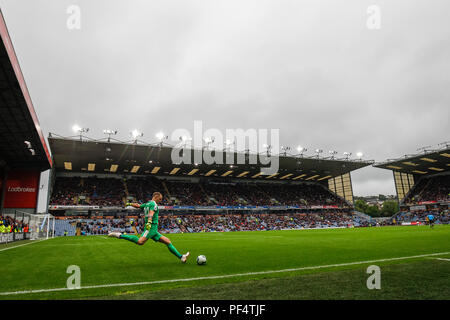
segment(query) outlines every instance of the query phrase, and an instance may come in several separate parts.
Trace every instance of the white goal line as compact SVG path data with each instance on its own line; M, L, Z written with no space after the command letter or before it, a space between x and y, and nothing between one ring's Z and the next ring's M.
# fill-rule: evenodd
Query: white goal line
M392 258L362 261L337 264L303 267L287 269L266 271L242 273L225 275L209 276L193 278L161 280L153 281L130 283L105 284L101 285L83 286L79 288L64 288L42 289L21 291L9 292L0 292L0 296L23 294L40 293L74 290L90 289L114 287L135 286L157 284L166 283L183 282L203 280L219 279L237 277L256 275L291 272L306 270L312 270L316 269L337 267L372 263L420 258L434 256L445 255L450 254L450 252L443 252L439 253L434 253L411 256Z
M10 247L5 247L7 248L0 249L0 252L16 248L32 244L47 240L49 239L41 239L39 240L29 240L32 242L28 242L24 244L15 245ZM10 242L10 244L12 244L15 242Z

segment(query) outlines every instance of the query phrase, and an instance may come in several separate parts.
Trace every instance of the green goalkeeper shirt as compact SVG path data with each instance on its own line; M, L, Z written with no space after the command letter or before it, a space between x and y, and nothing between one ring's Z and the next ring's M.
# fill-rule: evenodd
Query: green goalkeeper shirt
M150 201L141 205L140 208L144 210L145 218L145 224L147 224L148 220L149 213L152 209L154 212L153 217L151 223L155 225L158 225L158 220L159 210L158 206L154 200Z

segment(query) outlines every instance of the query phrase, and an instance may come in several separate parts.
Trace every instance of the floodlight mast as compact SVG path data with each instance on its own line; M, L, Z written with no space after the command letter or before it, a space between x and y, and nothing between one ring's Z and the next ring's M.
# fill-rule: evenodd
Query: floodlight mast
M163 140L164 140L168 139L168 135L167 137L163 132L159 131L161 132L156 133L155 136L159 141L159 146L162 147L163 145Z
M324 152L323 151L322 149L316 149L315 152L317 155L318 160L320 158L320 154Z
M76 124L72 127L72 129L73 131L79 133L80 137L80 141L82 141L82 135L83 133L87 133L89 130L89 128L83 128Z
M299 153L298 156L299 154L302 158L303 156L303 155L307 150L308 149L300 146L299 146L296 148Z
M444 141L446 142L439 143L438 146L445 146L445 148L446 148L450 147L450 141Z
M134 129L134 130L130 132L130 134L134 140L134 143L137 144L138 139L136 138L141 137L144 135L144 134L136 129Z
M423 146L425 147L418 148L417 151L423 151L425 153L430 150L432 146Z
M346 158L344 159L349 160L349 157L353 154L349 152L344 152L343 154Z
M266 153L267 157L270 157L271 153L272 145L264 144L263 143L263 148L266 149Z
M108 135L108 142L110 142L111 135L115 135L119 132L116 130L105 129L104 131L103 129L103 133L107 135Z
M226 139L225 144L224 142L224 147L223 151L229 151L231 146L236 144L236 140L234 139L233 141L229 139Z
M331 159L334 159L336 154L339 153L337 151L333 150L329 150L329 152Z
M183 144L182 145L183 148L186 148L188 143L188 142L192 141L192 138L188 137L184 135L185 136L180 136L179 139Z
M281 146L281 150L283 151L284 156L288 155L287 154L287 151L290 151L291 149L291 147L287 146Z
M207 150L211 149L210 148L210 145L214 143L215 141L215 137L207 137L202 140L206 143L206 147L203 148Z

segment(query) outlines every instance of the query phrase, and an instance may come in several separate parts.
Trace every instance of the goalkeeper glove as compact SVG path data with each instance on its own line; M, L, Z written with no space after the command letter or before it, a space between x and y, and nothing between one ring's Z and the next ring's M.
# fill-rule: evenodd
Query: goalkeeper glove
M147 222L145 226L146 230L150 230L151 228L151 224L149 221L148 224Z

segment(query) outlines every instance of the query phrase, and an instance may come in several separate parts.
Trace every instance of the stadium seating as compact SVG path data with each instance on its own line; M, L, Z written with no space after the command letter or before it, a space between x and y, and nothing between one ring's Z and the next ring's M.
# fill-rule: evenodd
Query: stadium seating
M450 201L450 179L448 175L441 176L437 176L429 178L424 178L419 181L413 188L409 193L407 197L404 199L404 203L417 204L421 202L434 201L438 202L443 201Z
M50 203L52 205L88 205L111 206L119 206L123 205L123 199L125 196L125 192L123 184L120 179L110 178L104 178L90 177L86 178L74 177L63 177L56 179Z
M135 201L144 202L150 200L152 192L159 191L165 195L162 205L206 206L215 205L227 206L254 205L258 206L265 205L344 205L345 201L335 195L320 184L280 184L258 183L227 183L210 181L197 183L162 180L153 177L145 178L138 177L124 181L114 178L101 178L57 177L50 203L52 205L71 205L82 204L104 206L123 206L126 198L131 198Z
M396 224L400 224L404 222L417 222L426 223L426 219L429 214L432 214L435 218L435 224L450 224L450 210L433 209L435 210L430 210L408 211L401 211L399 212L391 218L392 221L396 220Z
M312 213L306 214L302 213L286 214L222 214L200 215L176 215L171 213L160 216L159 223L159 228L162 233L178 233L183 232L187 233L208 232L254 231L259 230L284 230L295 229L328 228L357 227L375 225L368 220L361 217L347 213L337 212L330 212L326 213ZM64 230L68 230L68 235L75 235L75 222L81 222L81 230L83 235L106 235L111 232L134 233L129 218L104 219L77 219L57 220L56 227L56 235L60 236L64 234ZM143 232L144 219L141 217L132 223L136 225L138 233Z
M74 236L76 233L75 223L73 221L72 223L68 220L55 220L55 236L64 236L64 235L67 230L67 235L70 236Z

